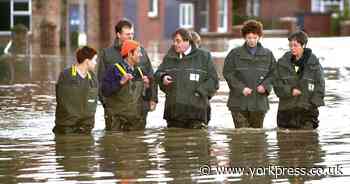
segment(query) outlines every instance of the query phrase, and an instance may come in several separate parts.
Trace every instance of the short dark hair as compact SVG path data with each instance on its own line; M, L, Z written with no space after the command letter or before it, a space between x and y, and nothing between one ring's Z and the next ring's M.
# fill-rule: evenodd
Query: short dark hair
M76 53L76 57L77 61L79 64L84 62L86 58L87 59L92 59L97 53L97 52L94 48L87 46L83 46L85 47L79 48L77 49Z
M178 33L180 35L184 41L190 41L192 44L192 37L190 31L187 31L189 30L182 28L180 28L176 30L172 35L172 39L174 39Z
M299 30L299 31L294 32L289 35L288 40L289 41L295 40L296 41L302 45L302 46L306 46L306 45L308 41L308 35L303 31Z
M263 34L263 26L261 22L254 20L248 20L244 22L241 31L242 36L244 37L248 34L251 33L259 35L261 37Z
M130 28L134 27L133 26L133 24L127 19L123 19L119 21L115 26L115 33L121 33L123 28L125 27Z

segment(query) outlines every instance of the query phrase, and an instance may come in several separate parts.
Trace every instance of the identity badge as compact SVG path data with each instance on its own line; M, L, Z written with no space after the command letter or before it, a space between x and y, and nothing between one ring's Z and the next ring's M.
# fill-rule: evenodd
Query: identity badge
M95 99L88 99L88 102L91 103L95 103Z
M193 81L199 81L199 74L190 73L190 80Z
M309 83L308 86L308 90L310 91L314 91L314 84L313 83Z

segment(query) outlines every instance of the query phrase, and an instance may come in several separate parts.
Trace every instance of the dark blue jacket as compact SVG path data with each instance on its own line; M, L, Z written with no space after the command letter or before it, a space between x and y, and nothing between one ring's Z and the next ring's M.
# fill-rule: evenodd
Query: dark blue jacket
M120 80L122 79L122 75L118 68L117 68L115 64L111 65L109 65L106 72L104 77L102 81L102 92L103 96L108 97L118 92L121 88ZM141 74L136 69L132 69L125 61L120 61L122 62L118 62L125 70L127 73L132 74L134 78L133 80L142 80Z

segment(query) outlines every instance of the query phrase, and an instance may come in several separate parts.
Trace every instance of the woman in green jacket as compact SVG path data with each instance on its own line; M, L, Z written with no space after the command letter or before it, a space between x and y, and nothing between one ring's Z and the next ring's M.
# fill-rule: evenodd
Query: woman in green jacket
M290 50L282 56L279 60L274 71L274 77L273 81L274 90L279 99L279 103L277 119L278 128L307 129L314 129L318 127L319 123L318 116L319 114L318 107L324 105L325 85L323 69L319 62L318 58L313 54L311 49L305 47L309 38L306 33L302 31L298 31L291 34L288 39Z
M77 63L62 72L56 85L56 98L57 104L55 118L55 126L53 130L54 134L79 133L90 133L94 125L94 116L96 111L98 94L98 87L96 78L93 72L96 64L97 56L96 50L87 46L85 46L77 50L76 55Z
M266 112L269 110L269 102L268 97L272 88L271 72L275 63L275 59L271 51L263 46L260 42L260 40L263 35L263 25L259 22L255 20L247 20L244 24L241 30L242 36L245 41L242 46L232 49L225 59L223 71L223 75L230 89L229 98L227 105L231 113L235 127L236 128L263 128L263 123Z

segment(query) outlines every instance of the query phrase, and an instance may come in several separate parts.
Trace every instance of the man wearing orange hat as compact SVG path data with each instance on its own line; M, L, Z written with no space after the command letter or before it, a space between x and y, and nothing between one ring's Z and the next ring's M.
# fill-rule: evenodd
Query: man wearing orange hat
M125 40L134 40L134 26L130 21L126 19L121 19L115 26L115 30L116 38L113 45L107 48L102 49L99 53L99 59L97 72L99 83L99 98L101 102L104 107L105 113L106 126L106 130L111 130L110 125L107 123L110 122L108 115L110 113L106 112L110 109L106 109L106 99L102 93L102 85L101 87L102 82L107 70L110 65L114 65L117 62L123 59L121 55L121 46ZM154 72L149 58L145 49L141 46L140 52L141 52L140 60L138 66L144 71L144 75L147 76L150 81L150 87L145 90L143 97L144 103L143 103L145 119L147 118L147 112L155 110L158 99L158 88L154 80Z
M142 70L138 65L140 61L141 50L139 42L131 40L125 40L122 44L120 53L123 59L119 61L115 64L108 68L102 82L102 95L106 97L105 106L109 118L105 121L109 126L109 130L125 131L134 130L140 130L145 128L146 123L143 106L143 92L150 87L150 82L148 77L144 75Z

